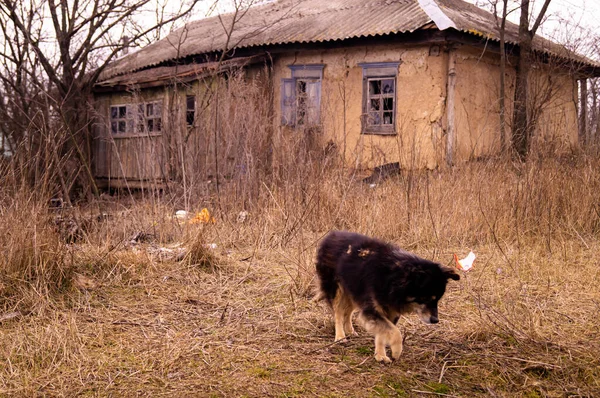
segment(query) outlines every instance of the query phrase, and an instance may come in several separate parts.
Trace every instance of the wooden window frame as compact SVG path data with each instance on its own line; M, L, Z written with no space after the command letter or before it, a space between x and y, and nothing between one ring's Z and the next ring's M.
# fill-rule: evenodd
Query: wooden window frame
M190 128L195 126L196 120L196 95L186 95L186 125Z
M149 136L161 136L163 127L163 100L155 100L153 101L110 105L109 110L109 127L112 137L117 138L144 137Z
M291 71L292 78L285 78L281 80L281 111L282 113L281 124L293 127L313 127L321 125L320 111L321 95L321 91L323 76L324 64L308 64L306 65L288 65ZM308 95L309 91L315 92L313 99ZM315 119L310 122L310 118Z
M398 68L401 62L383 62L381 63L362 63L358 65L362 67L363 73L363 86L362 105L361 128L361 134L386 135L396 135L397 95L397 82ZM382 87L385 80L391 80L393 83L393 90L392 94L383 92ZM379 92L373 92L371 84L378 81L380 82ZM386 115L391 113L391 124L383 123L386 119ZM385 103L390 100L392 101L391 109L385 109ZM379 109L373 109L371 105L379 101ZM376 118L381 123L372 123Z

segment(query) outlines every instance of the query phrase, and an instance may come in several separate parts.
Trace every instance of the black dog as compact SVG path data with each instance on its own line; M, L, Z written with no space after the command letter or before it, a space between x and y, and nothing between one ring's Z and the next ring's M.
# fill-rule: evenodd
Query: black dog
M402 351L402 335L395 325L400 315L414 311L418 313L423 322L433 324L438 322L438 302L445 292L448 279L459 280L460 276L454 270L404 251L393 245L359 234L334 230L323 239L318 251L316 268L320 283L320 292L319 299L326 299L334 311L336 341L345 338L346 334L356 334L353 328L351 317L355 309L359 310L359 318L366 330L375 335L375 357L377 361L392 362L386 354L386 345L391 346L392 358L398 359Z

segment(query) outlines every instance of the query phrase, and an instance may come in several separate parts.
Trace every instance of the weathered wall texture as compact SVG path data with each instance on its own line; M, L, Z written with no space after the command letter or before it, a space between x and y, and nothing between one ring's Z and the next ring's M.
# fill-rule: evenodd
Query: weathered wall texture
M110 131L110 107L117 105L126 105L163 99L163 107L168 106L168 98L163 88L132 93L124 92L96 95L97 117L95 124L94 167L96 177L115 179L128 179L134 181L160 179L164 174L164 134L150 134L143 136L128 134L119 134L112 135ZM163 127L166 121L163 116Z
M358 47L321 51L305 51L279 57L275 60L273 77L276 113L275 122L280 122L280 79L292 77L288 65L315 64L324 64L321 107L321 118L323 126L323 142L334 141L350 166L370 167L389 162L400 161L403 166L434 167L442 158L445 145L442 131L445 95L445 55L429 56L429 47L415 48L384 45L375 47ZM390 136L361 134L362 94L363 87L362 68L357 64L367 62L394 62L400 61L397 79L396 110L396 136ZM283 131L282 139L291 132Z
M499 108L500 86L499 77L500 71L498 55L484 54L479 50L468 47L462 47L457 50L456 75L456 124L457 128L455 160L464 161L497 152L500 148L500 133ZM530 77L529 100L534 114L532 119L537 119L533 146L542 142L550 142L563 148L568 148L577 144L577 129L576 88L574 78L562 70L546 68L533 68ZM515 69L508 67L506 74L506 130L509 135L512 122L512 115L515 84Z
M447 51L431 51L429 46L378 45L324 50L303 51L275 56L271 72L263 64L247 68L245 78L231 77L217 86L215 78L169 88L161 88L96 95L98 117L95 129L97 136L94 157L95 172L98 177L138 180L163 179L181 179L183 173L191 173L193 178L206 179L210 176L218 158L220 172L235 168L243 157L258 150L270 154L269 148L285 148L285 144L297 145L301 134L306 134L311 143L317 142L322 149L331 141L350 167L372 167L391 162L400 162L403 167L435 167L445 163L447 147L447 91L449 55ZM499 125L499 56L465 46L456 49L456 61L454 162L460 162L497 152L500 148ZM534 145L551 143L565 148L577 144L577 87L572 76L547 68L533 69L529 96L538 112ZM281 127L280 79L292 77L289 65L324 64L321 97L321 130L299 131ZM361 134L363 91L363 72L358 63L400 62L397 74L395 135ZM142 137L138 135L110 135L109 106L153 101L163 99L163 132ZM507 72L507 131L510 131L515 72L513 68ZM186 95L196 95L196 120L191 127L186 125ZM219 107L219 122L215 121L214 107ZM215 128L221 133L215 145Z
M570 149L578 144L577 87L577 83L573 76L561 71L545 68L540 71L538 70L532 76L530 87L530 95L533 102L533 109L538 111L534 141L534 145L550 145L556 150Z
M321 115L323 125L322 142L334 141L348 164L359 167L371 167L385 163L398 161L405 167L434 167L444 163L446 156L447 125L446 100L448 65L448 53L443 51L436 55L430 55L430 46L410 47L384 45L373 47L359 47L322 51L304 51L275 58L273 77L276 123L280 122L280 80L292 76L288 65L324 64ZM500 150L499 103L499 56L465 46L457 49L456 64L455 125L454 161L460 162L495 153ZM550 141L568 147L577 144L577 120L575 82L572 77L547 68L532 70L530 98L538 114L534 143ZM389 62L400 61L397 79L397 101L396 136L390 136L361 134L362 94L362 68L357 64L367 62ZM510 67L507 72L506 131L510 132L515 73ZM282 139L290 132L283 128Z
M499 68L495 59L488 55L483 55L479 52L462 47L456 50L456 91L455 114L456 136L455 155L454 159L458 162L475 158L500 149L499 124ZM514 91L514 87L507 90L510 94ZM506 80L510 84L514 79L510 78Z

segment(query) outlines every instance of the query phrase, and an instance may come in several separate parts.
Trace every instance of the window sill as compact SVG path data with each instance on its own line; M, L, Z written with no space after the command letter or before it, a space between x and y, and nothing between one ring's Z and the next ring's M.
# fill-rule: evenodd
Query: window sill
M162 136L162 133L156 133L152 132L154 133L133 134L115 133L111 133L112 138L115 139L139 138L149 138Z
M375 131L371 131L367 130L368 131L362 131L361 134L364 135L372 135L391 136L395 136L398 134L394 131L383 131L379 130Z

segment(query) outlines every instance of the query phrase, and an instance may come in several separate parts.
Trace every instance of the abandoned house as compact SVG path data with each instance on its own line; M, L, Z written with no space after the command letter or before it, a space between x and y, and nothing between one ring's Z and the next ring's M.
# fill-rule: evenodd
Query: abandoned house
M501 146L499 113L500 73L499 29L493 15L471 4L458 0L279 0L230 14L192 22L161 40L116 59L101 75L94 92L98 116L95 125L94 165L95 175L101 185L139 184L173 178L172 159L182 156L183 150L172 143L175 131L183 131L185 145L189 145L206 103L206 92L215 86L216 77L225 79L236 71L264 91L271 124L273 146L295 134L310 134L323 146L334 145L349 165L367 168L394 162L409 166L433 168L442 164L460 162L498 152ZM537 61L530 78L531 101L535 101L535 136L538 141L552 141L566 146L578 144L578 80L600 75L600 65L568 51L564 47L540 37L534 37L534 48ZM515 72L511 55L517 52L518 27L508 22L505 35L509 57L506 72L507 123L510 124Z

